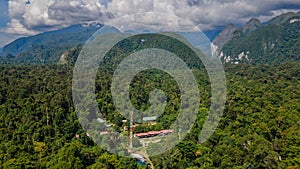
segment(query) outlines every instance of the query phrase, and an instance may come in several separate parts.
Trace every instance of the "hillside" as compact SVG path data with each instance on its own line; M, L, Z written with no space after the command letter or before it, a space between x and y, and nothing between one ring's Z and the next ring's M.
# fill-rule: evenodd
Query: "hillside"
M14 41L0 49L0 63L35 63L39 64L44 63L65 63L65 58L68 54L75 50L82 47L86 40L92 36L103 25L96 23L89 23L87 24L79 24L60 29L54 31L46 32L34 36L24 37L20 38ZM208 30L204 32L210 40L214 39L217 35L221 31L222 27L215 28L217 29ZM118 32L120 31L115 28L111 27L109 31ZM73 60L75 58L67 58Z
M300 25L300 13L288 13L276 17L267 22L262 24L259 20L254 18L249 20L243 27L237 27L231 23L225 27L219 27L204 32L212 42L214 54L220 57L223 63L232 63L236 64L240 63L261 64L275 64L290 61L298 61L299 57ZM33 36L20 38L2 48L0 59L0 63L65 63L65 56L82 46L86 40L103 25L96 23L81 25L80 24L57 30L43 33ZM69 58L69 60L74 60L74 58Z
M280 16L273 19L265 25L261 26L254 30L249 33L239 30L235 31L233 37L226 43L224 45L220 51L219 56L224 63L232 63L236 64L240 63L261 64L276 64L284 62L295 61L300 61L300 18L299 14L291 13Z
M99 29L102 25L95 23L91 24L81 24L69 26L69 27L53 31L43 33L33 36L20 38L9 44L3 47L1 57L2 62L10 62L14 63L15 62L20 63L24 62L31 63L53 63L58 61L63 52L67 51L79 45L83 45L88 38Z
M272 24L279 25L283 24L287 22L290 22L296 19L299 19L300 15L300 12L296 13L290 12L289 13L283 14L276 17L272 19L268 22L266 23L268 24Z

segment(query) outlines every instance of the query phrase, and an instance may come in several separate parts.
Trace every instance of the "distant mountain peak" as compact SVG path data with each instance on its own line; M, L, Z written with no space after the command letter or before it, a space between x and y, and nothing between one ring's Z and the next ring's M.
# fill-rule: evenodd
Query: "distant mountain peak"
M300 19L300 12L296 13L292 12L288 12L288 13L283 14L276 17L269 21L267 24L272 24L279 25L287 23L289 23L292 21L290 20Z
M261 23L257 20L253 19L246 23L243 28L243 32L241 36L235 36L224 45L221 50L218 54L223 63L231 63L235 64L244 63L249 63L258 64L256 63L270 64L286 62L293 61L299 61L299 57L300 31L299 27L300 25L300 18L299 14L291 13L287 13L274 18L269 22L265 25L261 25Z
M255 18L250 19L248 22L247 21L243 28L243 32L247 34L248 33L253 31L256 30L262 26L262 25L259 19Z
M69 50L74 47L82 45L101 27L104 26L99 23L95 22L87 22L89 23L78 24L55 30L38 34L38 35L28 37L20 38L7 45L3 47L1 55L0 60L3 60L11 58L15 58L17 62L45 63L52 63L57 62L61 59L65 59L61 56L65 53L64 52Z
M234 37L234 33L239 30L240 30L240 29L236 27L232 24L228 24L214 40L213 39L212 47L214 51L213 50L214 55L218 55L222 48L224 44L225 44Z

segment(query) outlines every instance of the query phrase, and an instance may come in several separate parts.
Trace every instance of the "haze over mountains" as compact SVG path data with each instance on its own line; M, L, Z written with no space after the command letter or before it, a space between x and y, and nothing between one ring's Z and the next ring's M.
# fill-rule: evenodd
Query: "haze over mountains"
M276 17L266 23L262 23L257 19L254 18L250 20L241 28L237 27L234 24L230 24L224 28L219 27L214 30L203 32L208 36L209 40L213 40L212 47L213 51L216 56L220 57L223 63L231 63L235 64L242 63L274 63L299 60L299 56L300 36L300 13L294 13L290 12ZM73 25L69 27L49 32L42 33L37 35L18 39L2 48L0 62L11 63L57 63L61 58L65 54L69 51L83 45L85 41L95 33L102 25L98 23L91 23L87 24L83 24Z

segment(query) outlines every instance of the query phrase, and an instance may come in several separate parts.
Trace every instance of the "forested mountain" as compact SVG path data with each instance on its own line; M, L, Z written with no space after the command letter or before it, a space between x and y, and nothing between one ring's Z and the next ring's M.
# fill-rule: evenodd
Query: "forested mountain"
M233 38L235 30L236 31L240 29L236 27L232 24L230 24L226 26L214 40L213 39L212 45L215 55L218 55L221 51L222 47L229 41Z
M297 20L298 19L299 21L300 13L300 12L296 13L292 12L288 12L290 13L283 14L276 17L267 22L267 24L272 24L279 25L283 24L287 22L293 22Z
M223 28L219 27L214 30L204 31L210 40L213 40L212 45L215 55L219 56L224 63L249 63L254 64L261 63L268 64L279 63L288 61L299 60L299 51L300 13L288 13L276 17L263 24L257 19L251 19L241 28L231 24ZM80 24L61 29L55 31L47 32L37 35L18 39L4 47L0 59L1 63L56 63L69 52L78 46L82 46L86 40L102 26L102 24L94 23L84 25Z
M218 51L219 56L224 63L233 63L237 64L240 63L263 64L276 64L289 61L300 61L300 13L289 13L281 16L276 17L266 24L262 26L259 25L259 23L250 31L245 31L245 26L243 30L238 30L234 31L230 40L223 45L220 51Z
M53 63L57 62L63 53L79 45L83 45L87 39L91 37L102 25L97 23L90 23L88 24L81 24L69 26L69 27L53 31L43 33L33 36L20 38L9 44L4 46L1 54L1 58L2 62L21 63Z
M74 50L81 49L87 39L91 37L103 25L96 23L91 23L89 24L79 24L49 32L42 33L34 36L20 38L9 44L0 49L0 62L5 63L35 63L39 64L48 63L60 63L58 64L66 63L65 58L68 54L73 52ZM203 33L211 40L214 39L217 35L221 31L222 27L217 28L212 30L208 30ZM112 27L109 29L115 33L120 31ZM133 32L126 32L129 33L135 33Z

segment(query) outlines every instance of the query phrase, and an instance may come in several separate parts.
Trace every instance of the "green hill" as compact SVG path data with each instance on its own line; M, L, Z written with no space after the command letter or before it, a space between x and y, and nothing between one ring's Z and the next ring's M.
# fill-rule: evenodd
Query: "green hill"
M289 13L284 15L276 17L265 25L256 30L246 34L238 30L234 34L235 36L223 46L220 55L221 58L224 63L233 63L237 64L240 63L263 64L276 64L284 62L295 61L300 61L300 18L299 14Z
M80 24L76 25L73 25L66 28L61 29L49 32L42 33L34 36L20 38L9 44L3 47L0 59L1 62L10 63L57 63L63 53L79 45L83 45L87 39L93 35L102 25L97 24L84 26Z

